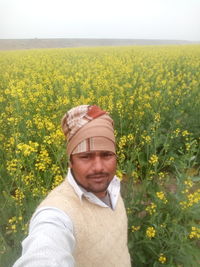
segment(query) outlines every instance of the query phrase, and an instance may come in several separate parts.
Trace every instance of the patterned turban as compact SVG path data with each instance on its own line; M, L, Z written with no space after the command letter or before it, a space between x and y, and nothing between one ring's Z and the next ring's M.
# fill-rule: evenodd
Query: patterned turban
M115 153L115 139L113 125L113 121L109 115L105 111L101 110L98 106L94 105L90 106L91 105L83 105L73 108L66 113L62 119L61 123L64 134L68 142L67 145L67 151L68 155L89 151L103 150L108 151Z

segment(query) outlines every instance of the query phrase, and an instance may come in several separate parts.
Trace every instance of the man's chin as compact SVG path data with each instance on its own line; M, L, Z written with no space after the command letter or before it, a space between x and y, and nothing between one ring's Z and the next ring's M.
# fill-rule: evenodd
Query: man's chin
M97 184L89 186L87 190L87 191L91 192L95 194L96 193L104 193L106 192L109 185L109 183L102 183L104 184L100 183L97 183Z

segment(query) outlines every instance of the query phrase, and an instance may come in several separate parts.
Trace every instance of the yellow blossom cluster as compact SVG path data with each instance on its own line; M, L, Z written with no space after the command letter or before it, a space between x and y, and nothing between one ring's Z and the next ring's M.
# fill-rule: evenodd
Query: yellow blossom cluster
M25 235L26 233L27 235L28 224L26 223L25 225L23 222L23 217L21 216L14 216L8 219L8 224L6 228L6 233L8 234L13 233L17 233L19 231L23 231Z
M131 230L132 232L139 231L141 227L142 226L133 226L135 225L131 226Z
M191 231L189 235L190 240L191 239L196 239L194 238L199 239L200 239L200 228L198 227L194 227L194 225L191 229Z
M161 201L162 199L162 202L166 204L168 201L166 198L165 193L162 191L158 192L156 192L157 199L158 197Z
M38 115L35 115L33 118L33 122L37 129L40 130L45 128L46 129L49 131L52 131L55 127L54 125L49 118L45 117L43 117L43 118Z
M160 180L162 180L166 177L167 173L165 172L160 172L158 173L159 179Z
M182 136L184 137L189 135L190 134L187 130L183 130L185 131L182 131Z
M160 121L160 114L158 113L156 113L154 119L156 123L159 123Z
M58 129L50 133L50 135L44 137L44 143L46 143L50 145L52 144L56 145L60 145L62 144L64 140L64 136L62 131L60 130L62 129Z
M152 139L151 138L149 135L143 135L141 136L147 144L150 144ZM142 144L144 144L143 141Z
M116 173L117 177L121 180L123 179L123 174L121 170L117 169Z
M54 181L52 185L52 189L59 185L64 179L62 175L57 175L54 177Z
M7 166L7 170L11 175L16 172L17 168L19 168L19 160L17 159L13 159L9 161L8 160L6 164Z
M156 212L157 205L154 203L149 203L151 204L147 206L145 210L151 215Z
M194 184L191 178L188 178L188 179L184 181L184 185L185 184L187 188L189 188L193 187Z
M12 196L21 207L22 203L22 202L25 197L24 193L23 193L22 189L18 188L14 191L14 195Z
M28 186L34 181L34 174L30 172L31 173L25 174L22 175L22 180L25 185Z
M36 169L40 170L41 171L45 171L52 161L47 150L46 150L44 146L43 146L38 156L37 157L37 162L35 164Z
M139 175L137 171L132 171L131 176L132 178L133 176L133 180L134 184L138 183L139 179Z
M33 188L32 192L32 196L36 197L40 196L39 197L43 196L44 198L46 196L48 192L47 188L46 188L42 186L38 187Z
M149 160L149 162L150 164L155 166L158 162L158 156L154 154L152 155L151 156Z
M53 179L52 188L52 189L54 188L61 183L64 179L64 178L61 174L61 172L59 166L55 165L57 164L52 164L51 170L54 175Z
M22 220L22 217L20 216L18 217L14 216L8 220L8 225L10 225L6 227L7 231L11 231L15 233L17 232L17 226L18 222Z
M200 189L198 189L192 193L190 193L186 194L186 199L185 201L181 201L180 204L183 209L185 209L193 206L194 205L199 203L200 201Z
M177 137L178 137L180 132L181 132L179 128L178 128L173 132L176 138ZM172 138L172 137L171 136L171 138Z
M154 227L148 227L146 231L146 236L151 239L151 238L155 237L156 233L156 231Z
M162 263L163 265L165 263L167 259L165 255L162 253L159 255L158 261Z
M126 208L126 210L127 214L131 214L132 213L132 209L130 207Z
M185 189L181 192L184 194L185 192L185 194L189 193L189 190L192 189L192 188L194 184L191 178L190 177L188 178L184 181Z
M37 152L39 144L36 142L29 141L28 144L23 143L19 143L17 146L18 151L17 152L17 153L22 152L24 156L28 156L33 152Z
M119 149L122 151L123 151L123 149L125 146L127 142L127 137L126 136L122 136L119 141L118 144Z

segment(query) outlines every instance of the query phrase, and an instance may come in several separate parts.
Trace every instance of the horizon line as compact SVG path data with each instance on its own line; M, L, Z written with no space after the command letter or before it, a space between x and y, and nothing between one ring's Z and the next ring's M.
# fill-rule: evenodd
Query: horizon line
M173 41L179 41L196 42L200 42L200 40L196 40L180 39L176 39L158 38L126 38L118 37L120 38L100 37L41 37L43 38L38 37L26 38L22 37L24 38L0 38L0 40L44 40L65 39L82 39L99 40L133 40L150 40Z

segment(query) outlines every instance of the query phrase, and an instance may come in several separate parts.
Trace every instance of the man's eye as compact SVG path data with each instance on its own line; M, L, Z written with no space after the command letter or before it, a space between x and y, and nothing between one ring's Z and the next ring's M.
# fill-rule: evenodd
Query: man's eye
M79 157L79 158L84 159L89 159L90 157L90 155L82 155L80 156Z
M104 153L101 155L105 158L109 158L114 156L114 154L112 153Z

